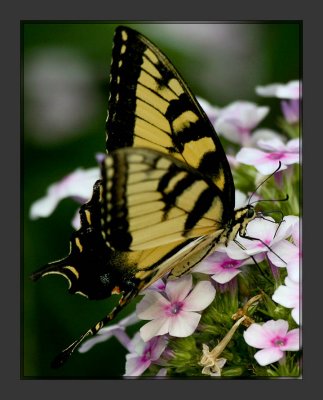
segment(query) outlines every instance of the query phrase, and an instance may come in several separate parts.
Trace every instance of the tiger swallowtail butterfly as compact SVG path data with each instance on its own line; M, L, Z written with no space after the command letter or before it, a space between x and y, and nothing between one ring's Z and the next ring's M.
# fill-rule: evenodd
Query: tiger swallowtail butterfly
M101 165L101 179L95 182L91 199L80 208L81 228L73 233L70 240L70 253L66 258L48 264L32 275L33 281L49 274L62 274L68 281L70 293L78 293L90 299L105 299L114 294L120 294L119 303L112 311L64 350L53 362L53 368L62 365L78 345L87 337L95 334L140 292L169 272L169 279L175 279L188 271L204 258L214 252L218 244L227 244L238 234L244 236L248 222L255 218L255 210L251 205L235 210L234 184L229 164L219 139L211 123L188 87L167 57L143 35L127 27L119 26L115 32L110 75L110 95L106 130L107 134L106 145L107 154Z

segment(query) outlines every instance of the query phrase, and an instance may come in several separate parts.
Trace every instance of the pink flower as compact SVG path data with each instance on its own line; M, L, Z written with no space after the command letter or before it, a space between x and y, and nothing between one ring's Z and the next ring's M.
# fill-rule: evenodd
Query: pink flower
M268 152L252 148L244 148L240 150L236 156L237 161L245 164L254 166L261 174L266 175L273 173L279 167L279 160L281 163L281 170L286 169L289 164L299 163L299 156L300 148L299 139L292 139L286 145L279 138L275 138L269 141L265 140L259 140L257 145Z
M84 169L80 168L53 184L49 187L45 196L32 204L30 211L30 219L36 219L40 217L48 217L55 209L60 201L66 198L71 197L82 203L88 200L91 196L94 184L100 177L100 173L99 168Z
M292 310L291 314L296 323L299 325L300 321L300 300L301 296L300 291L300 286L298 282L293 281L287 277L285 279L285 285L282 285L277 288L272 297L275 302L287 308L291 308Z
M156 291L148 291L143 299L137 306L137 314L140 319L151 320L140 329L141 336L144 341L148 341L155 336L163 335L168 333L172 336L179 337L186 337L192 334L198 326L201 316L198 312L204 310L213 300L215 296L215 290L211 283L207 281L199 281L192 291L192 276L189 274L175 280L168 281L166 285L164 294Z
M126 355L126 371L124 376L140 376L152 363L156 363L159 359L166 347L167 343L167 339L163 336L155 337L145 343L138 332L134 337L131 342L131 353ZM161 371L161 377L163 374Z
M269 107L259 107L254 103L243 101L237 101L222 109L220 111L214 125L217 132L232 142L247 145L250 140L251 131L265 118L269 111Z
M244 339L248 345L262 350L256 352L254 356L257 362L262 366L270 364L283 358L285 351L298 351L300 347L299 336L299 329L294 329L288 332L288 323L284 320L270 320L261 325L256 323L252 324L244 333Z
M211 278L217 282L223 284L228 282L241 272L239 268L249 262L249 260L247 261L236 260L232 259L225 254L219 252L215 252L197 265L197 266L193 268L192 272L199 272L207 274L212 275Z

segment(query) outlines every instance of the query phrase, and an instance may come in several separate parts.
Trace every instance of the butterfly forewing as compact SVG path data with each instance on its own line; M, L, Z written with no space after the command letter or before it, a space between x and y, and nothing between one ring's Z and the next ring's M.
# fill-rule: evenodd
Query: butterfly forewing
M210 122L191 92L172 64L160 50L143 36L129 28L119 27L115 31L113 54L110 77L110 98L107 125L107 147L108 153L120 147L143 147L167 153L189 165L205 175L210 176L225 198L225 214L234 209L234 187L231 172L221 144Z

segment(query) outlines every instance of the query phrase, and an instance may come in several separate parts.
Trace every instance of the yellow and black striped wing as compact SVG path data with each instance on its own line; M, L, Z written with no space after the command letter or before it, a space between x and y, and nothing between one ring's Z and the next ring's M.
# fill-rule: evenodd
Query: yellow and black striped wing
M183 162L165 154L154 150L142 148L126 148L116 150L107 156L102 166L103 187L102 202L102 234L106 241L108 247L122 251L140 251L167 245L172 243L177 244L185 243L188 239L220 233L223 228L222 218L224 205L223 194L210 178L189 167Z
M170 155L212 179L215 185L222 191L225 204L223 219L227 220L232 215L234 207L234 186L230 168L221 144L210 122L186 84L167 57L153 44L146 37L127 27L120 27L116 28L110 77L110 97L107 124L107 148L108 154L116 149L124 147L142 147L159 151Z

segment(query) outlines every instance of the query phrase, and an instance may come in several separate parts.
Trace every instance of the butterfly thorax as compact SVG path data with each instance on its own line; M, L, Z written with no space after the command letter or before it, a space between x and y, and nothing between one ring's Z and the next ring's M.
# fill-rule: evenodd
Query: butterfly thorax
M238 233L242 236L245 236L248 223L253 220L256 216L256 214L253 206L248 205L246 206L235 210L235 211L232 219L227 222L224 229L218 237L218 243L223 244L227 246L230 241L234 240Z

